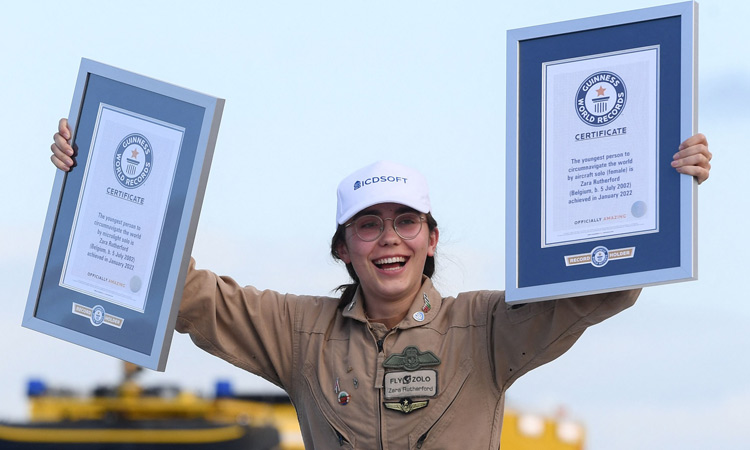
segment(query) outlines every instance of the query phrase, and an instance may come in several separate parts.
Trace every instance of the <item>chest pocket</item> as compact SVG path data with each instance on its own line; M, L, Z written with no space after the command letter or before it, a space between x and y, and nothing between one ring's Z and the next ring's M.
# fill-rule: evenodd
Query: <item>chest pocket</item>
M354 448L356 444L354 434L350 428L344 423L332 409L330 404L326 399L321 389L321 385L316 375L314 366L310 363L306 363L303 371L304 377L316 405L331 428L331 438L336 440L339 447L343 449Z
M409 436L409 448L412 449L420 448L425 441L432 441L439 438L440 434L448 427L457 411L449 409L461 393L473 368L473 363L471 359L466 359L461 362L458 370L438 398L431 400L430 404L422 421L417 425Z

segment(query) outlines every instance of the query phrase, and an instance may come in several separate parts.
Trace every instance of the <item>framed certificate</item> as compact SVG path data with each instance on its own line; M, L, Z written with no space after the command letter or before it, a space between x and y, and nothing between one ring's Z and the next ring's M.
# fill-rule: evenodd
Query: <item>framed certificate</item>
M697 129L697 2L687 2L665 6L508 31L507 52L507 100L506 299L509 303L536 301L695 279L697 270L696 239L696 183L692 177L678 174L669 164L680 143Z
M57 171L23 320L23 326L156 370L164 370L173 332L224 103L219 99L89 60L82 59L69 116L77 165L67 173Z

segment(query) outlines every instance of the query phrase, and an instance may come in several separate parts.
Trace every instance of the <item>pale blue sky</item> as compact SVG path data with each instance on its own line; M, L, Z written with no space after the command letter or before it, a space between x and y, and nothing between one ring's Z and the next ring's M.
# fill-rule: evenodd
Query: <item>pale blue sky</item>
M352 170L378 159L392 159L420 169L430 181L434 212L441 230L436 283L445 296L472 289L504 289L505 30L660 4L654 0L632 0L626 5L586 0L563 2L528 0L511 5L488 1L346 1L328 2L143 2L12 2L0 15L2 111L8 168L1 179L0 276L4 314L0 315L0 418L25 418L25 386L29 377L39 377L54 385L84 389L120 379L119 361L19 327L54 176L48 148L59 117L67 115L80 59L86 57L227 99L193 254L199 265L259 287L299 293L325 294L346 280L346 273L327 256L334 225L336 183ZM635 307L592 329L562 358L522 378L508 393L508 405L526 411L552 413L561 406L587 426L590 450L745 448L750 437L745 421L750 415L750 365L748 361L750 308L743 290L750 246L743 240L749 204L744 171L750 161L743 144L750 114L745 106L750 96L750 59L746 58L748 2L705 0L700 6L700 130L707 134L715 157L711 180L699 192L699 281L646 289ZM241 390L269 389L267 384L195 348L186 336L176 335L166 373L144 373L144 384L172 383L209 393L218 377L229 379Z

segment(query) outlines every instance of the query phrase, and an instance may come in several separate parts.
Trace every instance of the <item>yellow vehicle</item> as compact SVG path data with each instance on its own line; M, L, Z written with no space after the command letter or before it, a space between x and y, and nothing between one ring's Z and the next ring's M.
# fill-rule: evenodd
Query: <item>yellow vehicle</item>
M180 448L222 450L242 449L247 450L304 450L295 410L286 395L235 395L229 383L218 382L214 398L206 398L174 388L144 388L133 381L134 367L126 370L126 380L115 388L96 388L91 396L81 397L69 391L49 389L40 381L29 382L30 422L23 424L0 424L0 448L109 449L133 448L146 449ZM509 409L505 415L501 445L502 450L584 450L584 429L579 423L522 413Z
M577 422L562 418L548 417L534 414L524 413L507 408L504 418L501 439L501 449L506 450L584 450L585 432L583 425Z

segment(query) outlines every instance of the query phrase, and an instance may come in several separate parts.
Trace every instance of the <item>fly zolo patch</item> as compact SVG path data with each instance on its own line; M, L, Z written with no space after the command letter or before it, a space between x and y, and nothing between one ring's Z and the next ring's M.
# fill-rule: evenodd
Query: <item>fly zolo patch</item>
M389 372L384 375L384 396L386 400L416 397L435 397L437 394L437 374L436 370L427 369L418 371Z
M392 370L385 373L384 378L384 398L390 400L396 400L417 397L434 397L438 394L437 383L437 371L425 368L441 364L439 358L431 351L422 352L415 346L408 346L400 353L391 354L383 363L383 367Z

